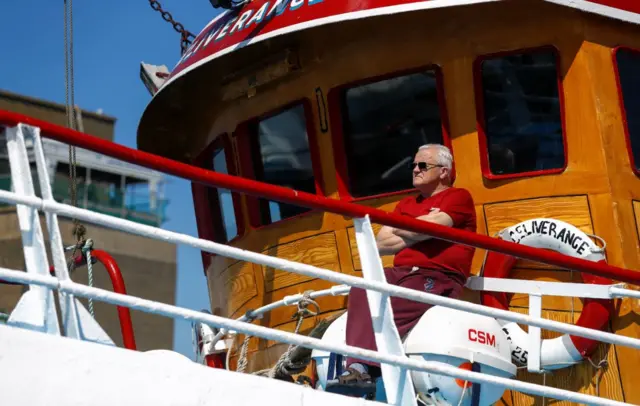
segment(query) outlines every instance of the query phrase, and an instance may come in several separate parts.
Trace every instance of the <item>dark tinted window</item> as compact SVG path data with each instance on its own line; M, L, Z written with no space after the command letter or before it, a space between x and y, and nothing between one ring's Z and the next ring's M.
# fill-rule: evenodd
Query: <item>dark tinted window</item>
M315 193L315 182L309 145L306 120L304 106L298 105L260 121L254 126L254 133L257 137L254 152L254 163L257 180L310 193ZM268 224L303 213L310 209L302 207L260 199L261 220L262 224Z
M438 95L436 74L433 70L401 76L344 90L342 96L344 146L346 154L350 193L353 197L361 197L412 189L411 171L407 168L419 146L429 143L443 143L441 112Z
M556 54L551 50L539 50L530 52L484 59L479 65L482 90L482 106L484 115L481 120L486 137L490 170L492 174L499 175L558 169L565 167L561 106L558 83L558 68L556 64Z
M224 237L224 241L229 241L237 236L238 232L232 194L228 189L216 188L209 188L209 200L210 204L215 204L219 207L214 208L214 215L220 218L213 220L217 225L216 234ZM226 160L225 149L219 148L213 152L211 165L213 170L220 173L229 174Z
M627 129L629 138L632 156L633 156L635 169L640 169L640 52L623 49L619 49L616 53L616 60L618 69L619 81L622 96L623 108L625 112Z

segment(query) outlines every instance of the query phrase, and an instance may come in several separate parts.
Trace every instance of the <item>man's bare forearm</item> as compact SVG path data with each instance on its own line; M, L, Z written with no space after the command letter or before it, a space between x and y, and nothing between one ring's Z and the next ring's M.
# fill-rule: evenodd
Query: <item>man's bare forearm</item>
M453 222L450 216L436 209L434 209L431 213L415 218L418 220L434 223L450 227L453 223ZM429 235L428 235L411 231L394 228L392 231L393 234L404 239L412 241L414 243L427 240L433 238Z
M394 228L392 227L386 226L381 229L376 238L377 247L381 255L391 255L395 254L401 250L413 244L415 242L404 238L394 234Z

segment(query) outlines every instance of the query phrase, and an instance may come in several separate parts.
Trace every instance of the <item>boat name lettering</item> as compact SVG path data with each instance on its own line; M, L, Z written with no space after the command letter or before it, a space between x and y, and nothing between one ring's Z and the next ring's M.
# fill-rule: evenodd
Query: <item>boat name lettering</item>
M267 23L269 21L282 15L288 11L293 12L298 10L304 6L310 6L321 3L325 0L276 0L266 2L259 7L246 9L237 16L230 18L222 17L220 21L214 24L202 34L197 39L187 50L178 63L178 65L182 63L197 52L208 47L210 44L218 42L233 35L248 29L260 30L260 25ZM249 37L254 36L250 34Z
M588 241L583 241L582 237L573 231L563 227L558 230L557 224L551 221L546 220L538 221L535 220L530 223L524 223L519 225L510 231L509 235L512 241L519 244L521 240L533 234L544 235L548 235L565 244L569 245L575 250L577 254L581 255L588 246Z

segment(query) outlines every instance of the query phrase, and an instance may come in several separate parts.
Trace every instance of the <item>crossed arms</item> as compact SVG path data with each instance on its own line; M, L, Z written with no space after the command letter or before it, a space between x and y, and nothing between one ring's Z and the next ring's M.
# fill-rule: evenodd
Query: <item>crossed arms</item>
M377 235L376 240L380 255L391 255L395 254L401 250L414 244L431 238L431 236L410 231L395 228L388 226L383 226ZM420 216L415 219L430 222L450 227L453 225L453 219L446 213L442 212L437 209L433 209L429 214Z

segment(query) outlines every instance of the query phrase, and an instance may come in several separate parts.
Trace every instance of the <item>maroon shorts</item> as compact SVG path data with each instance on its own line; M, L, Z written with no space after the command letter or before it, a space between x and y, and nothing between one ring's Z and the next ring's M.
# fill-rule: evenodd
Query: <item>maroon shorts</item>
M451 298L457 298L461 295L465 281L464 277L460 275L425 269L419 269L412 272L412 267L394 267L385 269L387 283ZM348 299L348 315L346 331L346 344L353 346L371 350L377 350L373 330L369 307L365 291L358 288L351 288ZM434 305L409 300L392 296L391 302L394 318L400 337L404 337L417 323L422 315ZM358 362L378 367L377 363L351 358L347 358L347 365Z

